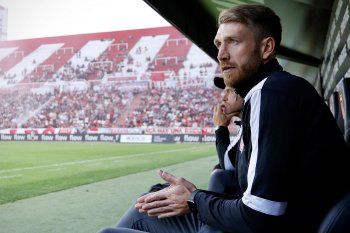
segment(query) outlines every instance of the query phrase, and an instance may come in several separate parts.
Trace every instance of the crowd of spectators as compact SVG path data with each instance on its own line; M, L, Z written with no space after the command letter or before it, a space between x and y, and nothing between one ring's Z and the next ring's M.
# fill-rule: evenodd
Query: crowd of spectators
M17 123L20 122L25 121L28 116L35 114L35 110L37 110L44 105L53 97L54 93L36 94L29 92L22 93L21 91L15 91L10 93L0 93L0 128L10 128L23 127Z
M218 101L220 97L220 92L211 88L204 88L200 89L191 87L189 88L181 89L175 88L149 89L142 92L142 96L139 104L128 116L125 120L125 127L145 127L149 126L166 127L213 127L212 116L212 108Z
M117 121L123 111L130 105L137 90L131 91L119 91L116 86L100 86L92 86L86 90L75 90L64 92L62 92L55 96L53 100L37 114L30 118L26 123L25 127L38 128L44 128L49 127L60 128L73 127L82 130L93 127L114 127L117 123Z
M175 88L159 88L120 90L117 85L92 85L87 90L79 90L61 91L57 90L43 94L38 94L30 93L20 95L15 93L9 94L2 94L0 102L0 128L45 128L49 127L60 128L72 127L81 130L93 127L146 127L150 126L165 127L209 127L213 126L212 119L212 107L217 103L220 98L220 92L210 88L199 88L191 87L183 89Z
M0 79L2 79L6 81L8 85L9 84L13 84L16 83L16 74L7 74L3 72L1 72L0 75Z
M141 76L143 81L149 81L150 88L141 90L135 89L127 91L121 91L115 82L107 85L100 84L98 85L90 83L91 87L85 90L55 90L51 92L36 94L29 91L23 93L19 92L13 92L9 94L0 93L0 128L41 128L52 127L56 128L71 127L82 129L93 127L146 127L150 126L167 127L212 127L212 107L219 101L219 91L204 87L203 77L207 75L207 69L213 66L212 62L193 63L188 67L184 66L186 56L168 57L158 54L155 58L151 58L148 53L151 48L144 46L139 46L131 57L128 43L123 40L104 51L98 58L82 58L80 51L75 51L73 56L82 61L77 65L73 65L70 58L59 70L57 65L45 65L31 72L24 69L22 75L27 82L45 82L91 80L101 80L107 75L116 76L131 75L136 76L141 71L145 73ZM157 85L151 80L152 74L157 71L171 72L171 78L176 78L178 88L165 88L165 83ZM10 83L14 82L16 76L11 76L0 70L0 78ZM139 69L146 63L147 69ZM59 54L57 59L61 60ZM182 69L181 74L178 69Z

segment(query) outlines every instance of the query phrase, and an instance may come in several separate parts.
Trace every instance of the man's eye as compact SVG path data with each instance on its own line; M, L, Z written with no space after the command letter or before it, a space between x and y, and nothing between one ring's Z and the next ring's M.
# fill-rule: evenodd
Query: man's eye
M235 39L230 39L229 42L233 44L237 44L239 42Z

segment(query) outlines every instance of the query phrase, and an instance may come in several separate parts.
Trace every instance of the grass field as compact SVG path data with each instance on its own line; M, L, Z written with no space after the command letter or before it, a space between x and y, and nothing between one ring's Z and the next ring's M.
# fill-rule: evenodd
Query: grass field
M209 156L215 154L215 147L211 144L125 144L103 143L69 143L51 142L47 143L43 142L0 142L0 204L1 204L35 196L99 181L118 177L138 172L149 170L160 167Z

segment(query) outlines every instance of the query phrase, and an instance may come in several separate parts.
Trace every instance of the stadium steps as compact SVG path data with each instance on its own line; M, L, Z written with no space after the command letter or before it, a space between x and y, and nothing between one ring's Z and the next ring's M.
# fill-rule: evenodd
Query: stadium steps
M0 218L1 232L32 233L51 233L72 232L76 233L97 232L102 228L115 225L122 215L139 195L147 191L152 184L162 182L157 173L157 169L148 171L77 187L70 189L56 192L10 203L0 205ZM210 173L217 160L215 156L208 157L174 165L163 168L165 171L169 171L175 175L184 177L196 184L198 188L206 189Z
M51 98L44 103L40 105L37 109L27 109L26 112L22 113L19 115L20 117L16 119L16 123L17 125L21 125L26 122L32 117L40 113L40 111L44 108L55 99L55 96L52 96Z
M2 70L2 71L6 72L16 65L17 63L21 62L24 57L32 52L40 46L42 44L34 43L15 43L10 41L9 47L18 47L17 50L12 53L11 54L0 61L0 66ZM2 43L6 43L8 41L3 42L2 40ZM47 44L49 43L44 43Z
M132 76L136 74L137 80L141 80L142 75L144 74L147 69L149 65L150 61L152 61L160 50L167 39L170 35L157 35L153 36L144 36L140 38L140 39L130 51L125 59L121 63L123 67L121 72L119 75L123 77L128 76L126 75ZM130 57L134 61L130 64L127 64ZM146 57L150 58L148 63ZM132 70L132 73L127 71Z
M65 63L75 55L76 55L75 51L77 51L87 42L84 40L79 40L74 42L68 42L66 43L46 60L41 64L40 64L36 70L31 73L37 77L41 77L43 73L47 66L53 66L52 73L56 73Z
M55 64L55 68L54 70L55 72L59 70L65 63L75 55L76 55L76 52L80 50L87 42L85 39L77 40L73 40L69 38L67 38L66 42L63 47L56 51L57 52L50 57L50 58L45 61L45 64Z
M137 94L136 96L135 94L133 101L127 109L127 111L122 112L121 116L119 117L117 122L117 126L121 127L125 127L125 121L129 114L133 112L134 110L140 106L141 100L141 94Z
M20 82L24 77L24 75L23 71L26 70L26 74L30 74L35 68L49 57L57 50L64 45L62 44L64 43L57 43L55 44L44 44L40 46L35 50L31 53L23 58L20 62L15 65L14 67L7 71L7 74L16 75L14 79L16 83ZM0 80L0 86L4 86L8 85L6 80Z
M130 35L122 37L119 37L119 34L118 37L115 38L115 41L119 41L111 45L108 49L107 56L109 61L114 61L116 65L123 61L123 57L125 57L135 45L140 38L139 36ZM125 50L121 49L118 49L117 44L118 44L123 47L123 45ZM126 45L127 43L127 48L125 47Z
M11 47L9 48L0 48L0 61L4 59L6 57L13 53L14 51L18 49L18 47Z
M16 92L15 95L6 96L0 96L4 101L5 99L3 107L5 109L12 109L13 107L18 105L21 104L24 106L24 103L21 102L21 99L29 94L26 92ZM17 117L21 114L23 113L21 112L15 112L17 113L16 116ZM14 122L18 121L17 120L17 118L13 118L15 119L10 119Z
M187 77L191 79L202 76L201 74L201 70L200 65L203 64L208 63L212 63L212 67L206 67L206 69L202 69L202 71L206 70L207 74L203 76L209 77L213 77L217 68L217 63L200 49L199 47L194 44L192 44L192 46L189 52L188 52L186 61L183 63L184 67L185 68L180 69L179 74L180 76L184 76L186 74ZM192 66L194 68L191 68L191 64Z
M179 70L182 66L182 64L185 58L191 47L192 43L191 41L184 37L179 33L175 33L175 35L171 35L162 48L158 54L153 62L154 67L154 71L167 71L170 69L176 73L177 75ZM175 58L177 59L177 63L175 62Z
M103 39L99 40L92 40L90 41L80 49L78 53L81 55L77 56L74 56L68 61L71 62L72 67L78 67L76 66L84 67L80 69L84 71L88 70L88 65L92 60L96 59L107 49L109 45L113 43L113 40L109 39ZM58 71L63 71L64 67L63 67Z
M111 71L116 71L117 67L124 59L130 51L130 50L137 42L140 38L142 36L132 33L134 32L130 32L130 34L126 35L121 35L121 33L117 33L112 44L111 43L101 56L96 60L100 62L102 61L111 62L112 62ZM96 80L98 73L95 69L93 73L88 75L87 80ZM107 75L105 79L104 80L106 81L110 79L110 75Z

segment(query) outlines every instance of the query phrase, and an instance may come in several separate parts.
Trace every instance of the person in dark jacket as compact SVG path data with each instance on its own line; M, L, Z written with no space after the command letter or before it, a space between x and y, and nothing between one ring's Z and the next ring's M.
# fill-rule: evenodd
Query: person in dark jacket
M222 101L221 103L214 107L213 116L214 125L218 127L223 127L227 130L225 135L216 135L216 147L219 163L214 168L210 176L208 187L208 190L219 193L229 195L227 196L233 195L236 191L233 180L235 176L235 170L234 166L236 158L234 149L240 138L242 131L240 126L241 124L240 118L242 118L242 112L244 103L244 99L231 87L224 87L224 91ZM229 126L233 126L240 129L234 135L230 136ZM221 78L214 78L214 84L217 85L217 79ZM222 84L216 87L222 88Z
M242 112L244 103L244 99L236 92L234 88L228 87L224 87L224 91L222 101L221 103L214 107L213 113L213 117L214 125L218 127L223 126L228 129L229 126L234 124L240 128L234 137L230 143L229 130L227 132L227 137L219 139L223 140L216 140L216 147L219 159L219 167L226 170L233 170L235 159L235 155L229 158L226 152L236 144L240 138L241 134L240 126L241 122L237 121L237 117L242 119Z
M222 85L234 88L245 99L242 118L242 136L232 151L235 155L235 177L232 181L238 189L233 198L215 193L197 189L195 185L188 181L165 172L159 174L163 179L171 184L168 188L139 197L134 207L124 216L118 226L126 228L108 229L102 232L212 232L232 232L236 233L257 232L317 232L319 225L329 209L349 190L347 171L349 153L341 133L331 113L321 97L307 81L284 71L275 58L281 39L281 26L279 17L268 7L260 5L240 5L221 12L219 19L219 27L214 42L218 50L218 58L223 76ZM225 126L220 126L216 134L220 137L227 133Z

